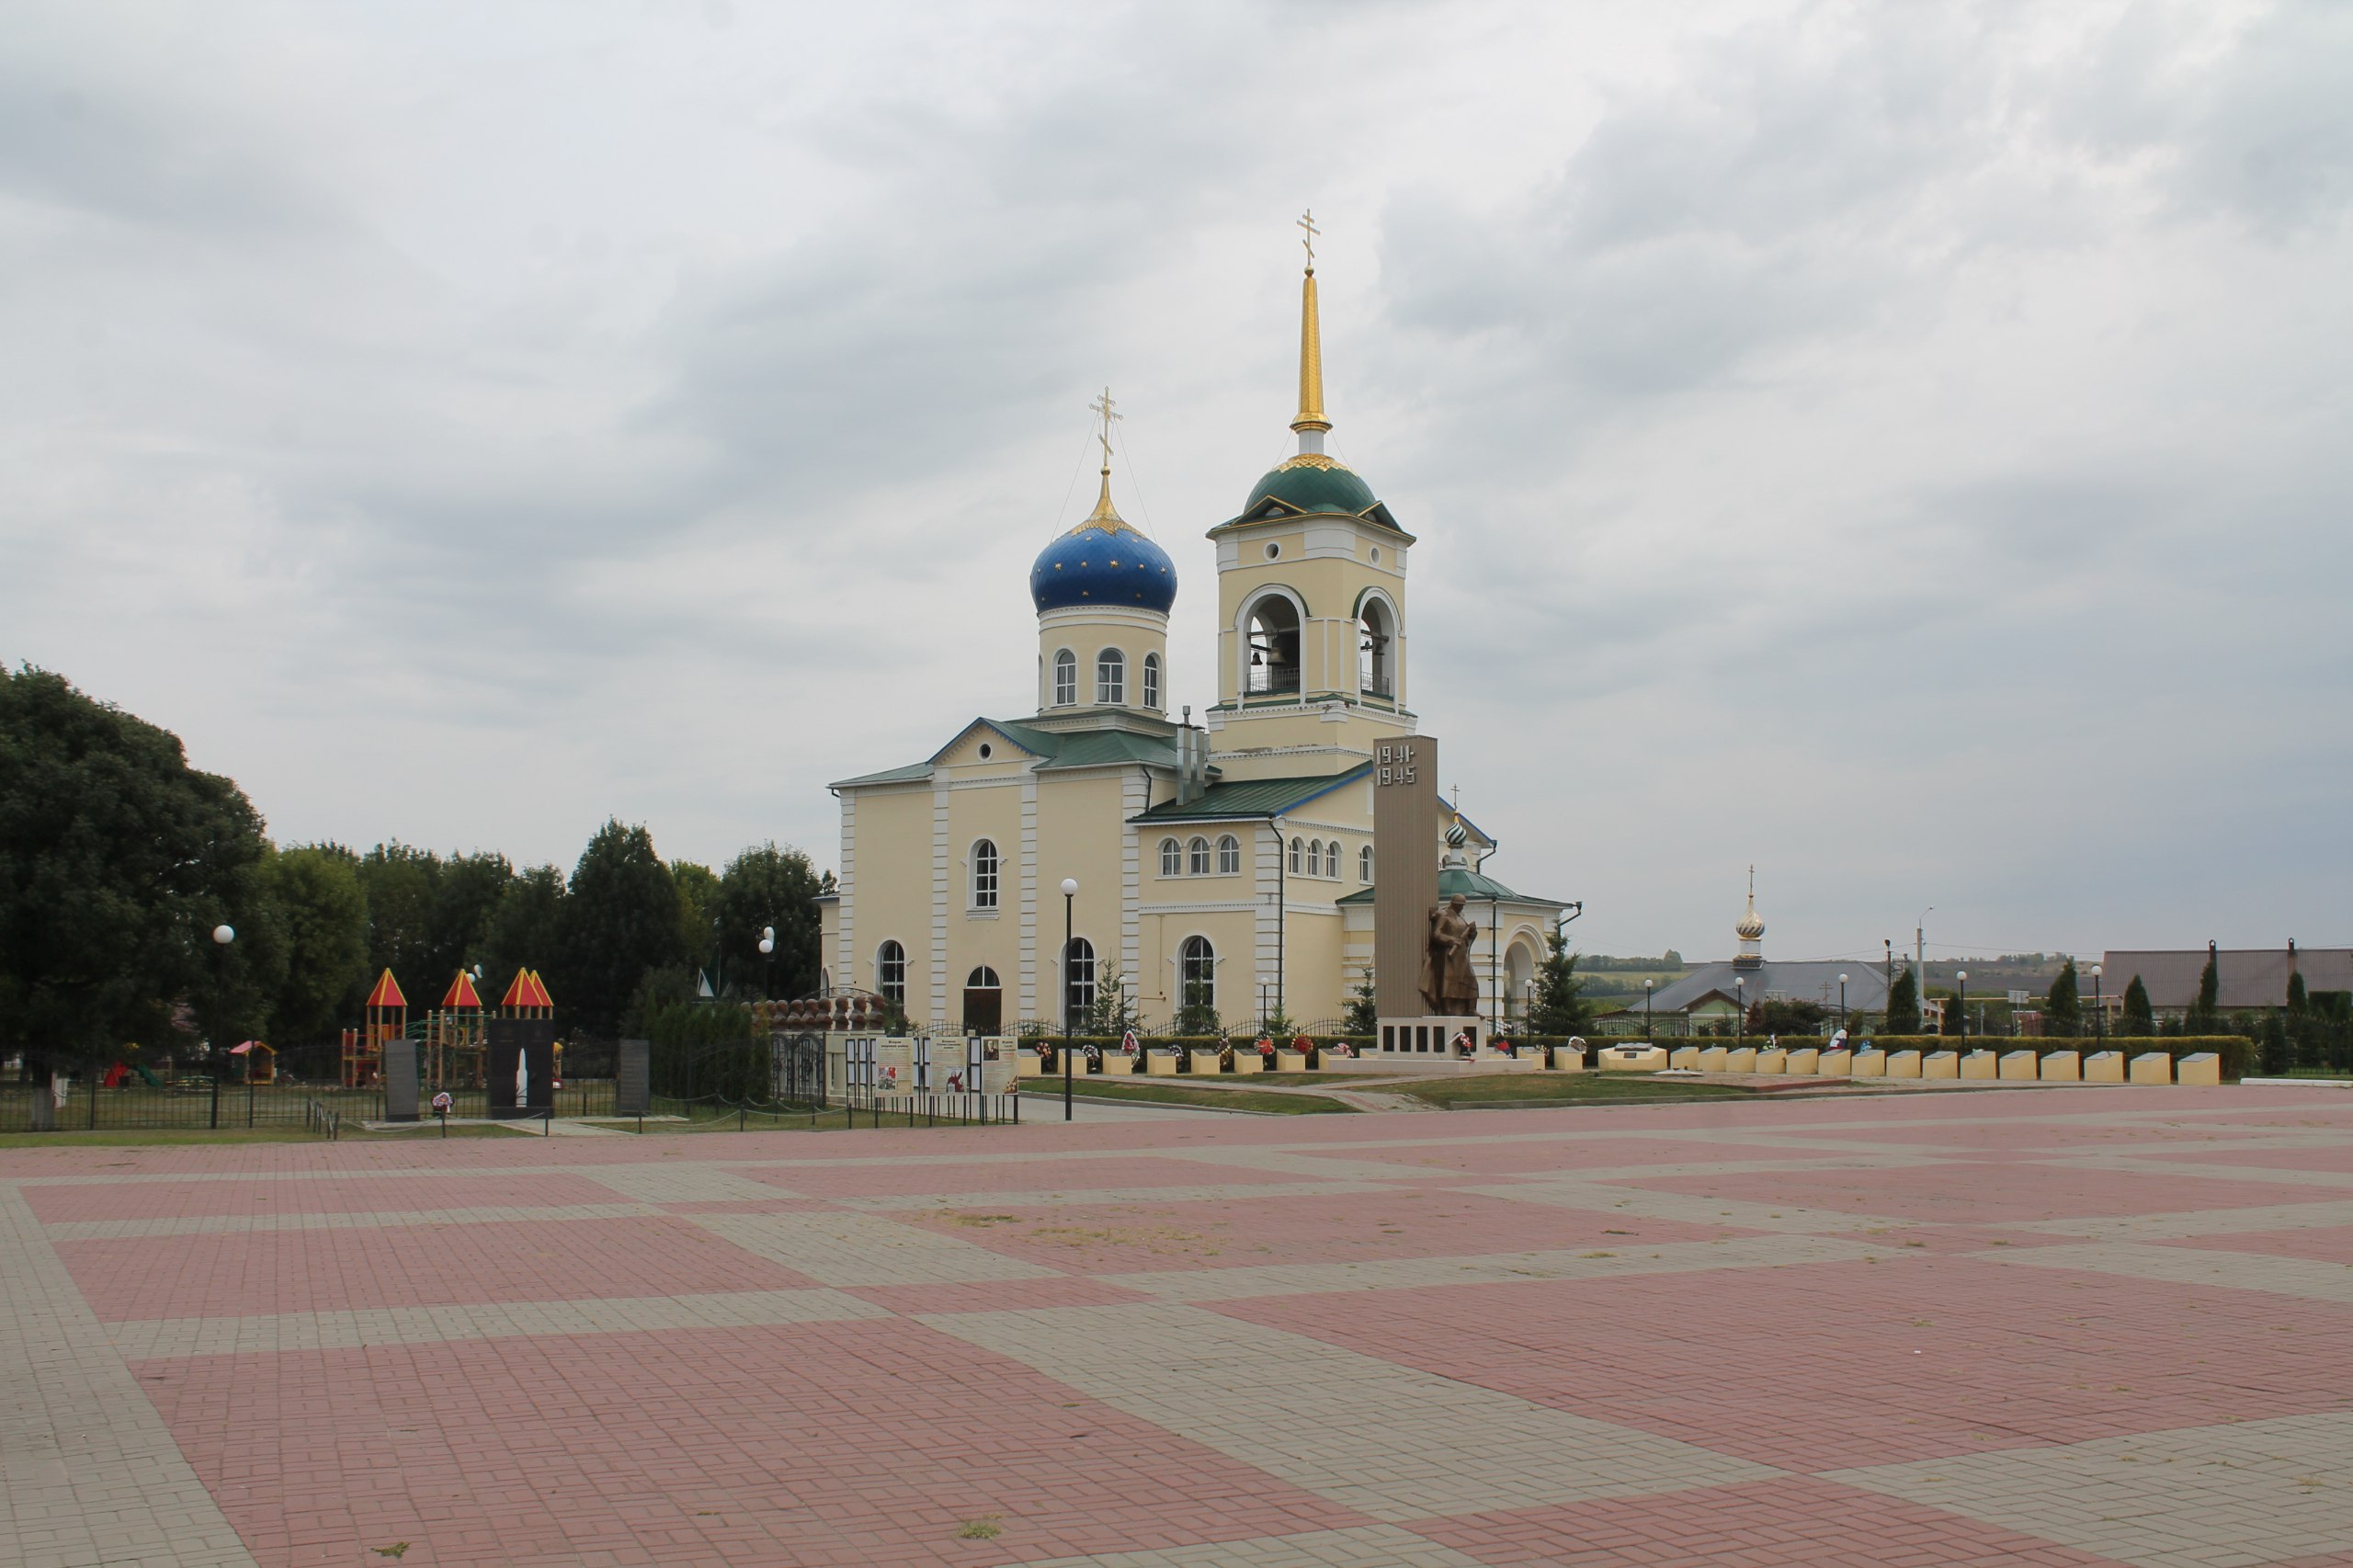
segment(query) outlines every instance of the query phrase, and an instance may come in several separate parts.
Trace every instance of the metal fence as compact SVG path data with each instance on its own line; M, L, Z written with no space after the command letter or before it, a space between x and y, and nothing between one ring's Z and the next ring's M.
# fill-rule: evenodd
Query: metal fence
M63 1102L55 1102L46 1085L0 1085L0 1131L19 1132L32 1129L36 1096L52 1097L52 1125L59 1131L143 1131L314 1127L319 1114L362 1121L381 1120L385 1111L381 1086L355 1089L297 1084L252 1084L186 1076L153 1085L138 1081L108 1087L87 1079L72 1080ZM610 1079L570 1080L553 1094L556 1117L611 1117L615 1087ZM482 1119L488 1115L487 1092L482 1089L453 1089L452 1117Z

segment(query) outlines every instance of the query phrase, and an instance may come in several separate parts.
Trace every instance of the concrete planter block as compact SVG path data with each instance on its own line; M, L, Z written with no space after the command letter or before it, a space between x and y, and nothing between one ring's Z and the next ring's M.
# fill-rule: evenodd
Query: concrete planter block
M2169 1054L2163 1052L2146 1052L2131 1058L2128 1081L2135 1085L2167 1085L2173 1082L2173 1061Z
M2043 1082L2080 1082L2083 1077L2081 1052L2074 1051L2052 1051L2042 1056L2039 1064L2040 1076Z
M1123 1053L1107 1052L1101 1059L1099 1069L1104 1075L1121 1076L1131 1075L1135 1073L1134 1059L1127 1056Z
M1847 1051L1824 1051L1820 1055L1815 1070L1817 1075L1832 1077L1844 1077L1852 1075L1854 1054Z
M1950 1051L1938 1051L1927 1053L1922 1060L1920 1075L1925 1079L1959 1079L1961 1075L1961 1058L1958 1052Z
M1700 1048L1699 1052L1698 1068L1700 1072L1722 1073L1729 1070L1727 1064L1729 1054L1728 1049L1719 1046Z
M1237 1052L1234 1061L1234 1073L1238 1075L1258 1074L1265 1071L1264 1060L1258 1053L1255 1052Z
M2222 1082L2221 1065L2218 1054L2202 1052L2182 1057L2177 1064L2176 1080L2178 1084L2219 1086Z
M1155 1052L1145 1057L1145 1076L1175 1076L1178 1074L1178 1061L1174 1055Z
M2102 1051L2085 1058L2082 1064L2082 1079L2086 1082L2121 1084L2127 1080L2125 1058L2120 1051Z
M1960 1076L1966 1080L1995 1080L1998 1076L1998 1058L1995 1052L1980 1049L1972 1051L1961 1058Z
M1017 1073L1022 1077L1037 1076L1040 1073L1040 1056L1037 1051L1027 1050L1018 1050L1016 1053Z
M1756 1051L1753 1072L1762 1074L1785 1074L1788 1070L1788 1052L1779 1048L1764 1048Z
M1886 1077L1915 1079L1923 1076L1922 1053L1915 1050L1905 1050L1886 1054Z
M1673 1068L1699 1071L1699 1062L1701 1052L1699 1048L1693 1046L1684 1046L1672 1049L1670 1052L1670 1063Z
M1865 1050L1851 1054L1850 1075L1857 1077L1883 1077L1887 1075L1887 1055L1881 1051Z
M1787 1050L1785 1060L1785 1071L1790 1075L1813 1076L1817 1074L1822 1052L1818 1048L1802 1048Z
M1550 1071L1564 1073L1580 1073L1586 1071L1583 1052L1564 1047L1553 1049L1551 1054Z
M1308 1071L1305 1052L1290 1051L1279 1050L1276 1056L1276 1071L1282 1073L1302 1073Z
M2001 1080L2033 1082L2039 1079L2039 1054L2033 1051L2022 1049L2003 1053L1999 1059L1998 1076Z
M1749 1074L1756 1071L1756 1051L1755 1048L1739 1047L1727 1050L1725 1071L1735 1074Z
M1663 1048L1654 1045L1609 1046L1599 1051L1600 1066L1605 1070L1630 1071L1658 1071L1669 1066L1668 1052Z

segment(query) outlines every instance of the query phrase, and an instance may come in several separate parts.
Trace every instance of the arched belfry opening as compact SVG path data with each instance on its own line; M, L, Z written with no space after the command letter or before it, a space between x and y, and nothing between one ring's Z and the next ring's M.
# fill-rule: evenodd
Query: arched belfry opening
M1377 597L1366 600L1358 619L1358 690L1363 695L1392 700L1396 696L1396 631L1389 607Z
M1250 695L1297 694L1302 688L1302 627L1297 607L1282 594L1268 594L1256 602L1250 611L1247 631L1247 660L1244 689Z

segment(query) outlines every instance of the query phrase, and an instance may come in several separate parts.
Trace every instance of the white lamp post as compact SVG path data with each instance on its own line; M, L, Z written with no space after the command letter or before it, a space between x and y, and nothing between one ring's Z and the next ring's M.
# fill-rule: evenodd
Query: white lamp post
M1065 1121L1073 1120L1072 1013L1073 988L1072 976L1074 896L1080 887L1075 878L1064 878L1060 886L1065 900L1065 940L1059 977L1063 990L1063 1010L1064 1017L1063 1072L1065 1094Z

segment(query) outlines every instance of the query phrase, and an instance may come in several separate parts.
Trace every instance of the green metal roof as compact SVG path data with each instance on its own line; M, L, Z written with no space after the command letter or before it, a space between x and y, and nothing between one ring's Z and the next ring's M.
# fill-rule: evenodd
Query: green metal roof
M1564 907L1561 901L1522 895L1494 879L1466 868L1441 867L1438 879L1438 897L1443 900L1459 893L1474 902L1496 901L1530 903ZM1335 901L1339 903L1371 903L1374 899L1375 889L1366 888Z
M1017 722L981 718L958 732L955 739L926 761L837 781L833 788L921 781L929 778L938 759L978 723L995 731L1012 744L1039 757L1040 771L1142 763L1172 768L1179 762L1174 740L1121 730L1097 730L1060 733Z
M1345 784L1361 779L1370 772L1370 763L1339 774L1230 781L1212 784L1199 798L1184 803L1168 801L1130 820L1140 823L1272 817L1294 809Z
M929 778L932 765L926 761L836 781L829 787L835 789L857 786L920 781Z

